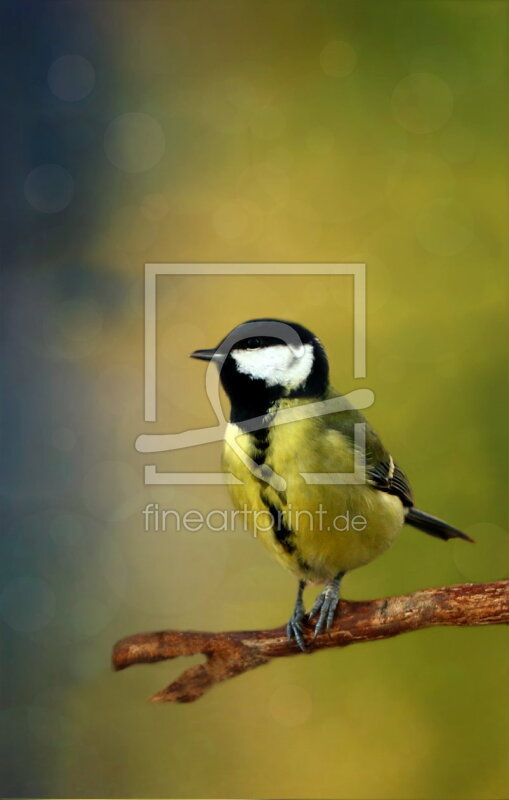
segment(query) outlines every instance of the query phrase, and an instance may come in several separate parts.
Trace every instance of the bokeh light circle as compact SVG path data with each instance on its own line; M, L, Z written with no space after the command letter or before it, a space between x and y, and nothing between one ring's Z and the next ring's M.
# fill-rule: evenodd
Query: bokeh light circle
M117 117L111 122L106 131L104 139L104 145L107 157L115 166L127 172L136 173L150 170L162 159L166 145L164 133L158 121L151 116L141 112L128 112Z
M54 617L56 604L54 592L47 582L35 576L21 576L12 579L5 585L0 596L0 618L14 630L23 633L31 633L46 627Z
M347 42L343 41L330 41L322 50L320 54L320 62L323 72L332 77L345 77L350 74L355 70L357 63L357 57L356 52L352 46Z
M60 212L68 206L72 199L74 192L74 181L70 173L62 165L52 164L45 164L34 168L28 175L25 181L24 188L25 197L31 206L37 211L48 214Z
M449 85L438 76L430 73L420 72L405 76L395 87L391 100L392 109L395 118L400 125L411 133L426 134L436 131L443 127L452 115L454 106L454 97Z
M55 60L48 71L48 85L55 96L61 100L71 102L80 100L89 95L95 86L95 72L91 63L85 58L77 54L67 54Z

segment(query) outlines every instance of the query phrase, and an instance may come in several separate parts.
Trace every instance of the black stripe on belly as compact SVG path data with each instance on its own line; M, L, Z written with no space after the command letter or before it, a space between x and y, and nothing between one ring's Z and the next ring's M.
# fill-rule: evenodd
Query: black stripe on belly
M271 516L274 535L277 540L288 554L292 554L296 551L295 537L294 532L285 524L282 510L278 510L267 497L266 492L261 490L261 499ZM260 466L265 465L266 452L269 446L269 428L265 427L251 432L252 440L255 448L255 452L252 456L253 460ZM286 503L286 495L281 491L280 495L283 503ZM309 566L303 562L301 567L305 569Z
M311 567L309 563L299 556L298 555L297 560L298 565L303 572L308 572L311 568Z
M285 524L282 511L277 509L267 498L263 491L261 495L262 500L272 518L273 531L276 539L282 546L287 553L292 554L296 551L295 537L293 531Z
M268 428L262 428L251 433L252 439L256 452L253 456L253 460L260 466L265 462L265 458L266 452L269 446L269 441Z

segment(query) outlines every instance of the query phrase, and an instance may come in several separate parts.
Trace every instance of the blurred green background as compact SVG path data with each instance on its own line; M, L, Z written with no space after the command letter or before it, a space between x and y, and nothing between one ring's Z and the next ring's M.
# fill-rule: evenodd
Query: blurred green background
M193 706L153 707L143 700L178 674L186 663L138 667L116 675L109 670L110 647L118 638L139 631L174 627L212 630L276 626L289 617L295 584L248 534L144 532L141 511L149 501L174 510L229 508L227 493L222 487L150 487L143 484L143 464L156 463L159 470L218 470L220 444L146 458L133 449L139 433L172 432L215 423L205 392L203 366L186 358L194 348L212 346L238 322L261 315L297 320L317 332L330 353L333 382L344 392L365 385L377 394L368 416L411 480L419 505L475 536L477 545L445 544L407 528L386 556L345 578L344 595L356 600L446 584L509 577L507 494L507 276L506 200L507 4L500 2L310 2L139 0L72 2L4 3L1 16L10 68L3 77L14 125L2 131L7 156L3 166L10 199L6 218L5 370L13 398L6 402L5 526L2 541L3 796L102 797L505 798L509 791L509 652L505 628L430 630L384 642L279 661L217 688ZM163 277L158 282L158 422L143 423L143 264L155 262L367 262L368 367L366 380L352 379L352 277Z

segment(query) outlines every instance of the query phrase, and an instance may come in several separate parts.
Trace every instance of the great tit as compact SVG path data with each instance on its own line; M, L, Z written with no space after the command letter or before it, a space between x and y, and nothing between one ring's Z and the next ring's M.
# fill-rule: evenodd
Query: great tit
M330 385L328 360L323 345L315 335L300 324L273 319L258 319L239 324L216 348L194 351L190 357L215 362L220 370L220 380L232 406L223 453L223 469L238 480L229 486L235 507L252 512L252 528L271 553L298 578L298 593L286 633L305 652L303 592L307 584L325 584L309 614L309 619L317 615L314 636L330 628L339 602L340 583L346 572L368 563L392 545L404 523L444 540L456 538L472 541L465 533L415 507L409 482L362 414ZM364 434L357 438L358 425Z

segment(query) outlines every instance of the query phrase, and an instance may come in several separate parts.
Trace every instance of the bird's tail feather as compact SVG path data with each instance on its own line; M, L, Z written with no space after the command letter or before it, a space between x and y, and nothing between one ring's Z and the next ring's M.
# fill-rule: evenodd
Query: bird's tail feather
M442 520L416 508L412 507L407 511L405 522L410 525L428 534L444 540L448 540L454 538L459 538L471 542L475 542L472 538Z

